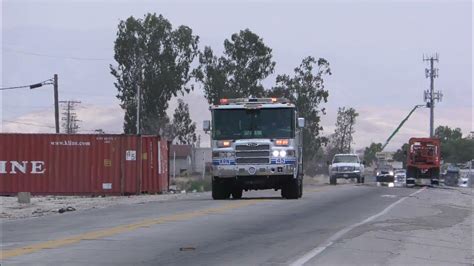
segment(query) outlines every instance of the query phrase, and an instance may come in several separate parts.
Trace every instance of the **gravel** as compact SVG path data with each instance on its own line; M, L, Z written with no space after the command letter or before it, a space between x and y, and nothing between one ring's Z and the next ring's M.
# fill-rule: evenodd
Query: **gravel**
M0 211L0 221L5 220L11 220L45 216L48 215L62 215L67 212L74 211L78 211L97 208L106 208L112 206L125 204L126 205L142 204L149 202L159 202L180 199L185 199L195 197L210 197L209 193L187 193L183 191L183 193L179 192L174 194L146 195L120 196L90 197L92 196L31 196L31 203L25 204L18 203L17 197L0 197L1 206Z

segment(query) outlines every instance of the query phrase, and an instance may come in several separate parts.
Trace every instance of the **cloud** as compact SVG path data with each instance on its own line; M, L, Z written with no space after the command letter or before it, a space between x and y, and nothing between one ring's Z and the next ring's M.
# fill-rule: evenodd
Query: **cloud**
M78 106L76 111L79 121L79 133L93 133L94 130L98 129L102 129L107 133L123 133L122 124L123 126L123 112L119 106L107 106L93 105L88 105ZM54 111L52 108L49 108L25 114L13 119L3 120L3 132L40 133L55 133Z

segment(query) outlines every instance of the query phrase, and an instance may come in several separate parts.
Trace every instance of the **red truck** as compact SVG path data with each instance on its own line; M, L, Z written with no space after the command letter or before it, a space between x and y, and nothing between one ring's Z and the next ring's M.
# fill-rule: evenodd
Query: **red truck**
M440 140L436 138L411 138L409 141L409 147L407 153L407 161L406 184L408 186L423 185L439 185L440 169Z

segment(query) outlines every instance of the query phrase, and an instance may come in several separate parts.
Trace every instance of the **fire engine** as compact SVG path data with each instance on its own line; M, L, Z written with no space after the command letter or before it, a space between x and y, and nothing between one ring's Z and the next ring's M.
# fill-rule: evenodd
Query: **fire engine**
M237 99L221 99L219 105L210 106L213 121L204 121L203 126L204 131L210 132L212 153L212 195L213 199L241 198L243 191L266 189L281 190L281 197L289 199L296 199L302 196L303 165L302 148L302 129L304 125L304 118L299 118L294 104L283 98L241 98Z

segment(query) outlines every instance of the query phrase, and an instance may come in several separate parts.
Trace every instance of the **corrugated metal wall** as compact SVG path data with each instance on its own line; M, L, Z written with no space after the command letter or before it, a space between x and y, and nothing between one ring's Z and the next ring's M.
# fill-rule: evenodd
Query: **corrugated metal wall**
M141 192L152 193L162 192L168 190L168 142L156 136L96 135L40 134L0 134L0 194L14 194L18 192L30 192L34 194L65 194L69 195L82 194L136 194Z

